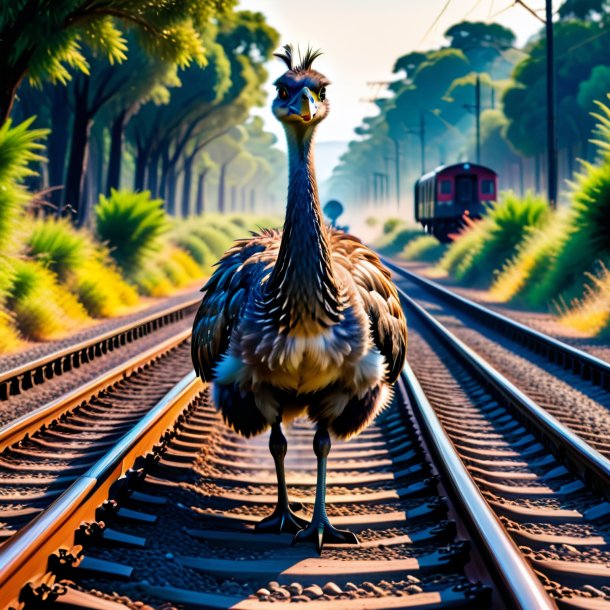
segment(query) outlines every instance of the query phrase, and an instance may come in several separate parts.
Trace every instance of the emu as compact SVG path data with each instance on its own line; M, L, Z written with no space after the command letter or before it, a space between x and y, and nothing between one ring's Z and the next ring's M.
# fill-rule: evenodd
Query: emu
M294 542L312 541L320 553L324 543L358 543L354 533L331 526L325 508L326 464L331 445L330 434L346 439L362 431L391 399L391 385L396 381L406 358L407 326L395 287L377 255L353 236L323 225L314 168L313 139L317 126L329 113L328 79L310 67L321 52L309 49L295 66L291 45L285 45L283 52L275 54L286 63L288 70L276 80L277 93L271 109L286 131L289 154L289 184L284 230L266 230L240 241L224 254L203 290L204 295L193 325L192 356L196 372L205 381L214 382L214 399L227 424L247 438L271 428L269 447L276 466L278 498L274 512L256 525L257 532L295 533ZM305 414L318 425L312 446L317 457L317 485L313 516L309 524L291 510L284 473L287 444L280 424Z

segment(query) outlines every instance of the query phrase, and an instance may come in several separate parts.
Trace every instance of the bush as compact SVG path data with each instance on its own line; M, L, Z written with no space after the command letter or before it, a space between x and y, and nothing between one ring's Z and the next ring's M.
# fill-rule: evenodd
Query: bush
M55 338L64 332L79 326L87 320L87 315L83 307L74 296L61 287L57 282L53 273L35 261L15 260L13 264L12 284L10 290L10 295L7 300L7 307L14 313L16 325L23 336L28 339L42 341Z
M532 229L518 247L515 255L500 271L491 287L491 296L496 300L503 302L512 300L521 302L526 305L537 308L545 304L540 294L539 287L542 279L554 264L564 236L569 216L563 211L552 215L543 227Z
M422 235L409 242L400 255L400 259L434 263L441 259L448 246L439 242L435 237L428 235Z
M0 308L0 354L8 352L14 349L19 345L20 341L19 333L15 327L13 316L8 312Z
M561 321L572 327L589 334L596 334L606 338L610 337L610 271L603 264L597 274L587 274L589 282L585 288L584 297L575 300L562 312Z
M98 254L85 261L77 268L71 281L69 287L91 316L99 318L111 317L124 313L127 308L134 305L138 302L138 295L136 290L130 285L126 283L121 275L109 259L102 254Z
M134 274L148 256L161 248L162 243L160 239L170 228L169 220L162 206L162 201L158 199L150 199L150 192L137 193L126 191L117 191L113 190L109 198L102 196L96 208L96 227L99 238L109 246L111 255L120 267L129 275Z
M383 233L388 234L393 232L400 226L405 226L406 223L400 219L396 218L392 218L385 221L383 225Z
M50 269L64 282L89 256L89 246L87 242L87 237L83 232L77 231L67 220L50 218L35 220L32 230L26 239L27 254L37 260Z
M380 238L376 244L377 249L383 254L390 255L398 254L399 252L403 251L406 245L412 240L425 234L423 232L420 228L413 226L407 226L403 224L399 224L391 233L385 234Z
M193 234L202 240L211 251L215 259L219 259L230 246L233 240L217 229L209 226L201 226L193 228Z
M25 178L36 173L28 167L31 162L42 160L39 151L44 147L36 141L48 134L47 130L32 130L28 129L34 119L32 118L14 127L9 119L0 128L0 252L6 253L9 248L20 215L30 199L30 195L20 183Z
M514 255L520 243L534 227L543 225L548 218L548 206L544 200L529 193L522 200L510 193L506 193L499 202L490 207L486 217L460 234L448 250L441 262L441 266L454 275L463 283L488 286L494 278L494 274L502 268Z

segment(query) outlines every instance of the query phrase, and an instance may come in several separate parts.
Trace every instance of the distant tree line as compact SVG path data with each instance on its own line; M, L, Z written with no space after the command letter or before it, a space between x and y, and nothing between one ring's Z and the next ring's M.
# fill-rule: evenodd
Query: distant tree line
M417 177L439 165L476 160L476 137L475 120L478 80L480 119L480 161L499 172L501 188L511 188L521 194L528 188L544 193L546 154L546 43L544 27L521 49L515 47L515 33L498 24L463 21L445 31L447 47L421 52L412 52L397 59L393 70L399 77L389 85L390 96L376 101L379 111L376 116L365 119L334 172L328 190L337 196L354 202L388 204L396 203L399 190L402 209L412 201L412 185ZM605 100L610 88L610 3L606 0L565 0L554 25L556 96L560 188L566 189L566 182L578 168L577 159L589 160L596 153L589 142L596 120L590 115L597 110L596 100Z
M36 115L35 127L48 129L46 161L40 162L39 177L31 178L29 188L44 192L48 212L70 216L76 224L87 224L98 195L123 187L151 191L152 196L162 198L169 214L186 216L212 210L253 210L272 201L283 179L284 155L275 146L275 136L264 131L261 120L247 120L252 107L264 103L262 85L268 76L263 66L279 43L278 33L268 25L262 13L236 10L232 0L64 0L52 4L42 0L0 0L0 123L10 118L17 123Z

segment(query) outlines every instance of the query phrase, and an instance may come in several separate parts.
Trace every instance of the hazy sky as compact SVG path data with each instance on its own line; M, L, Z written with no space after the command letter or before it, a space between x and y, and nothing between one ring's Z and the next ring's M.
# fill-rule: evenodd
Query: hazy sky
M354 128L359 125L364 116L375 114L376 107L360 100L376 95L375 89L366 85L368 81L393 80L392 67L396 58L413 50L424 50L437 47L444 43L443 33L453 24L467 18L472 21L496 21L512 29L521 45L543 25L512 0L453 0L437 24L422 42L422 39L445 4L446 0L241 0L240 6L245 9L262 11L267 17L268 22L281 33L281 45L290 42L305 47L309 44L324 51L324 55L315 61L315 67L333 81L327 92L331 103L331 113L319 130L318 141L352 140ZM266 108L255 111L265 119L267 126L280 136L280 143L285 141L278 123L271 115L268 101ZM282 63L277 59L268 65L272 81L283 72ZM528 0L533 9L544 8L544 0ZM269 82L267 87L270 96L276 92Z

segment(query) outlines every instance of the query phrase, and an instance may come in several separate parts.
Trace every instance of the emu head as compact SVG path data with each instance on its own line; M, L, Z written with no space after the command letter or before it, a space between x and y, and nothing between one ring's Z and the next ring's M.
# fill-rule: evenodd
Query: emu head
M274 54L286 63L288 70L274 82L278 92L272 104L272 110L277 119L287 127L289 126L300 130L315 126L325 118L329 110L329 103L326 96L326 87L331 83L325 76L311 68L312 63L322 53L308 48L304 56L300 56L298 64L294 64L293 50L291 45L284 45L284 52Z

